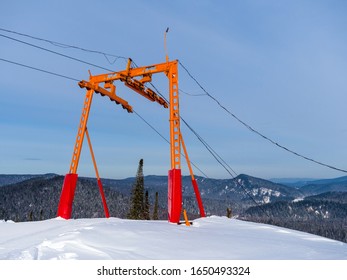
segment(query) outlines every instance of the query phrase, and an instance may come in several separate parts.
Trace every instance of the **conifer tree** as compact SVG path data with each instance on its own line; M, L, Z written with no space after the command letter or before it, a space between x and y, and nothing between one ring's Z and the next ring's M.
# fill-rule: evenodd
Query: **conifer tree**
M155 197L155 201L153 213L153 220L157 220L159 219L158 214L158 192L156 192Z
M132 196L131 201L132 203L127 218L132 219L139 220L144 219L144 186L143 165L143 160L142 158L139 162L138 171L137 169L136 179L132 192Z
M150 213L148 212L150 212L149 208L150 210L150 206L149 199L148 190L146 190L145 195L144 211L144 219L146 220L150 220Z
M230 218L232 217L232 211L231 207L229 208L228 206L227 211L227 217Z

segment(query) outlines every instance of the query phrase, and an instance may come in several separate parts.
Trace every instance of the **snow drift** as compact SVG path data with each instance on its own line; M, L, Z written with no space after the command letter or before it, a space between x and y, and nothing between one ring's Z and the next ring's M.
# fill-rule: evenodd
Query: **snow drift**
M57 259L107 260L117 259L122 260L140 260L153 259L157 260L208 259L279 260L324 259L347 260L347 244L321 237L305 233L263 224L259 224L221 217L213 216L211 217L194 220L191 228L184 225L171 224L166 221L145 221L125 220L116 218L65 220L58 218L44 221L19 223L0 221L0 259L38 260Z

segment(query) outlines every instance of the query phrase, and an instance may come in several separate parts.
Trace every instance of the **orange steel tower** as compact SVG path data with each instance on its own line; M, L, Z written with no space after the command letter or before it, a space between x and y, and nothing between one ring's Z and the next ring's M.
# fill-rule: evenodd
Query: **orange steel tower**
M206 217L197 183L194 177L186 148L180 130L179 100L178 79L178 60L169 61L167 57L166 62L148 66L131 68L131 59L129 59L126 70L93 76L90 75L89 81L83 81L79 82L79 87L88 89L87 90L73 153L69 172L65 177L58 209L58 216L68 219L71 217L72 205L78 176L77 169L84 137L86 134L93 161L105 211L106 218L108 216L108 212L105 198L103 194L101 181L98 173L94 156L87 128L87 123L93 95L94 92L110 98L110 100L119 104L131 114L133 111L132 107L123 99L116 95L116 88L113 82L119 80L136 92L153 102L157 102L165 108L169 107L170 115L170 144L171 168L168 173L168 221L175 223L179 223L182 210L182 186L181 163L181 147L182 145L189 169L200 212L200 217ZM169 83L169 90L170 100L169 104L149 88L145 87L145 83L152 81L152 74L163 73L168 77Z

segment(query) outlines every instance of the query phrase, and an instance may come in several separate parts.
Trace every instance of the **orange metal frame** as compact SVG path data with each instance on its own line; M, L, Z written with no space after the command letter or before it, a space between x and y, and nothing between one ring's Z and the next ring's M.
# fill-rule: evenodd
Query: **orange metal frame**
M116 88L113 83L117 80L123 81L125 85L149 100L158 103L164 107L170 109L170 141L171 169L169 173L168 206L168 218L170 222L178 223L182 210L182 189L181 166L181 145L183 146L199 207L201 217L205 217L205 214L196 181L194 177L187 152L180 130L179 100L178 81L178 60L168 61L162 63L143 67L131 68L131 60L129 59L126 70L93 76L90 75L89 81L84 81L79 82L79 87L87 89L79 125L69 172L65 178L58 209L58 216L68 219L71 217L72 205L77 179L77 170L85 134L87 136L89 145L104 206L106 218L108 215L108 211L106 201L103 193L102 186L98 171L87 128L87 124L93 96L94 92L110 98L110 100L119 104L130 113L134 111L127 101L116 95ZM152 74L163 73L168 77L169 81L170 104L168 105L166 101L144 85L152 80Z

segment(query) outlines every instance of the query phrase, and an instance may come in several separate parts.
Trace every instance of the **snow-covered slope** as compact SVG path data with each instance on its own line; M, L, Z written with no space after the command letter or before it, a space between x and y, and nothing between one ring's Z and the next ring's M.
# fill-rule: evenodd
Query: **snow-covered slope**
M0 259L91 259L95 260L120 259L126 260L135 259L245 259L261 260L288 259L347 259L347 244L305 233L267 225L248 222L222 217L213 216L207 218L194 220L192 226L171 224L165 221L145 221L123 220L119 218L66 220L60 218L36 222L17 223L0 221Z

